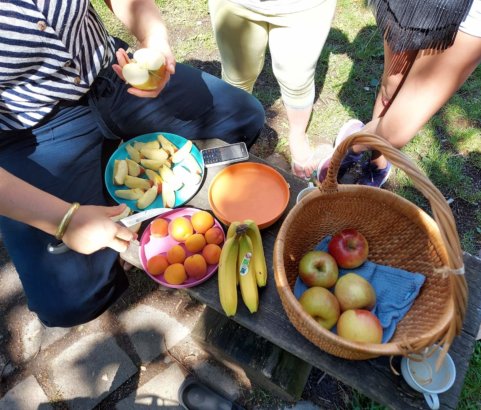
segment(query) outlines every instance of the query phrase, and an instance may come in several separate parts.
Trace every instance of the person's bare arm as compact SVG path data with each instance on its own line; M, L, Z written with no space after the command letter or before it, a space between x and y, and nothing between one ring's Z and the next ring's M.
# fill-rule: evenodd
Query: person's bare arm
M140 97L156 97L164 87L171 75L175 73L175 59L169 43L168 32L159 9L153 0L106 0L104 1L116 16L137 39L141 48L150 48L158 50L164 55L166 63L166 74L164 80L157 90L151 91L144 91L133 88L129 89L129 92ZM117 74L122 78L121 68L129 61L124 49L117 52L118 65L114 65L113 67Z
M0 214L7 217L37 228L54 236L58 226L71 204L39 189L14 176L0 167ZM89 254L105 247L109 247L117 251L122 252L126 250L129 241L136 236L126 228L119 225L110 220L110 217L120 214L126 205L120 205L114 207L92 206L81 206L74 214L62 240L71 248L81 253Z

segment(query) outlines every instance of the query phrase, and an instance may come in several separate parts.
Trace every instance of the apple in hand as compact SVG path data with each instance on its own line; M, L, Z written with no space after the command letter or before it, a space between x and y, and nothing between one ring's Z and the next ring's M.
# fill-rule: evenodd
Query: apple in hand
M299 299L299 301L304 310L318 322L323 327L329 330L336 324L340 314L340 309L339 304L335 296L326 288L316 286L308 289L303 293Z
M360 232L355 229L345 229L333 235L328 245L328 251L335 259L339 267L346 269L351 269L359 267L366 261L369 252L369 248L367 240Z
M133 55L133 59L122 67L122 74L126 82L136 88L143 90L154 90L158 88L162 81L165 73L165 58L160 52L152 49L143 48L136 51Z
M335 286L334 293L339 302L342 311L353 309L363 309L372 310L376 302L376 294L371 284L361 276L355 273L347 273L338 279Z
M338 267L333 257L326 252L320 251L310 251L305 254L302 257L299 264L299 276L307 287L320 286L326 288L332 287L336 283L338 276Z
M376 343L382 343L383 330L380 321L374 314L367 310L359 309L355 309L353 310L348 310L342 313L339 318L337 324L337 331L338 335L349 340L357 342Z

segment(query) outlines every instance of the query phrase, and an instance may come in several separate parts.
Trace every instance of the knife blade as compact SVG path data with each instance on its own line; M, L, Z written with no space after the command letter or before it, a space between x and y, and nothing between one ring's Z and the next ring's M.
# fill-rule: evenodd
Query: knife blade
M149 219L154 217L174 210L171 208L153 208L147 210L136 213L128 216L124 218L119 221L121 223L126 227L130 227L138 223L143 222Z

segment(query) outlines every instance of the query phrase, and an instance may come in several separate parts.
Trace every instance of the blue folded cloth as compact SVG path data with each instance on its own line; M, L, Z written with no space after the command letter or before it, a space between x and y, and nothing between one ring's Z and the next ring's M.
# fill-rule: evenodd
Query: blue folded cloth
M349 272L353 272L358 274L370 282L376 293L377 299L375 307L372 311L379 319L383 328L383 343L388 342L394 334L397 324L410 309L420 290L425 280L425 276L419 273L410 272L400 269L378 264L366 260L363 265L355 269L339 269L339 277ZM307 287L298 276L294 288L294 294L298 300ZM326 236L314 249L327 252L328 246L331 236Z

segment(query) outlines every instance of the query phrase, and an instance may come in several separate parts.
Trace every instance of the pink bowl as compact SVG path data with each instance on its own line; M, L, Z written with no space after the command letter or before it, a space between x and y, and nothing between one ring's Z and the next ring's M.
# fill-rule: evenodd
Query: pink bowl
M175 285L167 283L162 275L153 275L147 271L147 261L153 256L161 254L166 255L167 251L174 245L179 244L183 247L186 252L186 257L194 254L187 250L184 244L175 240L169 235L163 238L153 237L150 234L150 228L153 220L144 231L141 237L140 242L139 256L143 269L151 279L164 286L172 288L186 288L195 286L204 282L212 276L217 270L218 264L211 265L207 265L207 273L203 278L199 279L189 278L183 283L179 285ZM195 208L184 207L173 209L169 212L163 214L156 218L162 218L170 222L177 217L183 216L190 219L192 215L200 210ZM225 234L221 224L218 220L214 218L215 222L214 225L220 228L224 235L223 242L218 246L222 246L225 240Z

